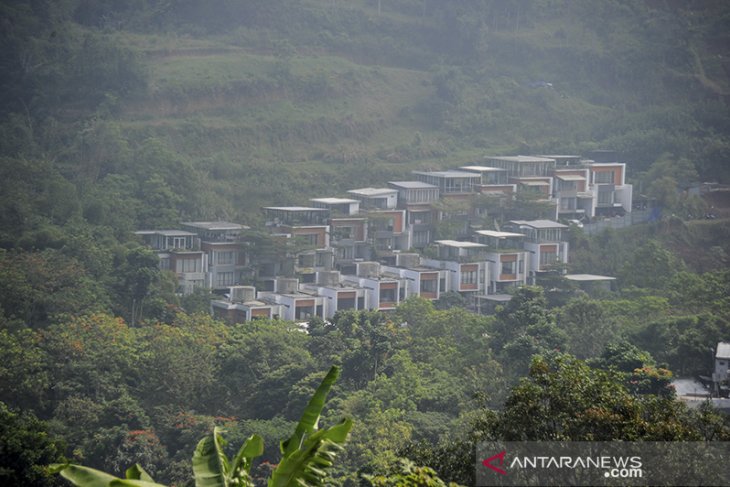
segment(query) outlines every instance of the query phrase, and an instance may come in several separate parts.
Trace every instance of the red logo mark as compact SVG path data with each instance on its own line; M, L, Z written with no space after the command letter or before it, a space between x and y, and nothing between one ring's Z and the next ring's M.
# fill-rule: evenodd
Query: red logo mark
M504 470L491 464L491 461L498 460L500 466L504 464L504 458L506 454L506 450L505 450L487 459L483 460L482 464L486 467L500 474L505 475L508 473Z

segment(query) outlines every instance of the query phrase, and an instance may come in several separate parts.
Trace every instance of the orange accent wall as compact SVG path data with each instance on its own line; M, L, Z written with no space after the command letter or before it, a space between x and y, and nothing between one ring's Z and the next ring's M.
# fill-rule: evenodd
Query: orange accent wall
M601 173L614 172L614 182L613 184L617 185L621 185L623 180L622 176L623 168L622 166L613 166L611 167L606 167L592 168L592 171L597 174L597 173Z
M404 228L404 217L403 212L398 211L394 216L394 220L393 231L396 233L402 233Z
M340 292L337 294L337 298L340 299L355 299L356 297L356 292L352 291L347 291L349 292Z
M315 302L314 300L297 300L295 306L298 307L309 307L314 306Z
M517 261L517 256L515 255L504 255L500 256L500 261L503 262L513 262Z

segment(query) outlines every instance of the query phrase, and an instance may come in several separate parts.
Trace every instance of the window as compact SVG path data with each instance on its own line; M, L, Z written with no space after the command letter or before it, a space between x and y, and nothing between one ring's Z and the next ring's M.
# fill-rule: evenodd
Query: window
M413 241L412 245L415 247L420 247L428 245L430 241L430 232L427 230L423 231L415 231L413 234Z
M380 292L380 299L381 303L391 303L396 302L397 297L396 290L394 289L381 289Z
M178 272L188 273L201 272L201 261L198 259L184 259L179 261L177 266L179 270Z
M557 228L545 228L538 231L538 235L539 240L543 241L552 242L561 241L562 233L561 229Z
M353 247L341 247L337 249L338 259L345 260L353 259L354 257L354 251Z
M216 286L221 287L230 286L235 284L234 272L221 272L216 274Z
M438 293L438 280L434 279L429 279L427 280L421 280L421 292L428 293Z
M515 270L516 266L515 267L516 262L512 261L513 262L503 262L502 265L502 274L515 274Z
M234 251L222 251L217 253L217 265L229 265L234 263L235 255Z
M463 271L461 274L461 284L471 285L476 284L477 284L477 271Z
M392 238L385 238L383 239L377 239L376 242L376 249L379 250L391 250L393 247L393 242Z
M609 190L610 191L598 191L598 205L603 206L610 206L613 204L613 200L614 192Z
M333 229L333 239L349 239L353 238L354 231L353 227L349 226L338 226Z
M558 186L558 190L561 191L574 191L578 188L575 181L566 181L559 179L557 179Z
M576 208L577 199L572 197L563 197L565 198L560 198L560 206L561 210L575 210Z
M552 251L542 251L540 254L540 268L542 269L545 267L555 264L558 260L558 256L556 252Z
M172 240L173 243L172 247L176 249L181 249L186 248L185 239L186 241L185 237L174 237Z
M297 238L301 239L301 241L308 245L318 245L319 241L319 235L317 234L308 234L304 235L298 235Z
M600 172L594 172L594 184L614 184L614 171L604 171Z

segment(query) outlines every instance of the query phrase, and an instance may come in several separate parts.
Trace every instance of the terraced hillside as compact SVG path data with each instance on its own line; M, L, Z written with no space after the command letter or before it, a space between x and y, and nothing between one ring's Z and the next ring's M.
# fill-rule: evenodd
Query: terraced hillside
M689 161L703 180L728 180L730 145L727 99L730 86L726 48L729 18L723 2L484 2L417 0L299 1L224 2L215 9L203 2L139 2L134 8L112 2L81 2L54 7L42 2L31 9L5 5L5 15L15 21L6 38L4 93L3 155L34 160L75 189L64 194L89 222L115 228L120 234L137 227L174 224L182 218L225 218L256 224L261 205L303 203L308 197L337 195L346 189L405 177L411 169L452 167L490 154L573 153L608 147L619 150L636 180L660 157Z

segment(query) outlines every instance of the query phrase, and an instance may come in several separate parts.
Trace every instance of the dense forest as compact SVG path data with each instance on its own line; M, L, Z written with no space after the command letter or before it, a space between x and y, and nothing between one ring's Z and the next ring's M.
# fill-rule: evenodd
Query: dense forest
M730 341L730 230L727 200L698 198L685 190L696 181L730 183L730 51L730 10L724 1L508 0L244 0L219 2L142 0L31 0L0 3L0 482L4 485L67 485L43 466L67 460L119 474L137 462L158 480L180 486L190 483L190 457L199 439L220 425L233 446L254 432L265 438L263 461L254 466L253 477L264 479L317 385L333 363L343 368L323 415L323 424L353 418L350 440L331 473L332 485L366 485L363 475L402 475L403 458L434 469L444 481L474 484L474 444L487 439L650 440L730 440L729 418L709 408L687 409L668 386L673 377L709 375L717 341ZM406 176L413 169L453 167L491 155L579 153L605 147L619 152L637 193L663 209L661 220L590 236L572 227L570 270L617 276L617 288L597 295L553 286L522 288L492 316L476 315L461 308L456 295L434 302L410 299L392 313L340 312L332 321L311 320L307 334L293 323L273 320L227 326L210 318L208 293L177 296L174 276L159 269L156 255L136 240L133 230L176 227L180 221L224 219L259 228L263 205L292 204ZM711 209L718 219L696 219Z

